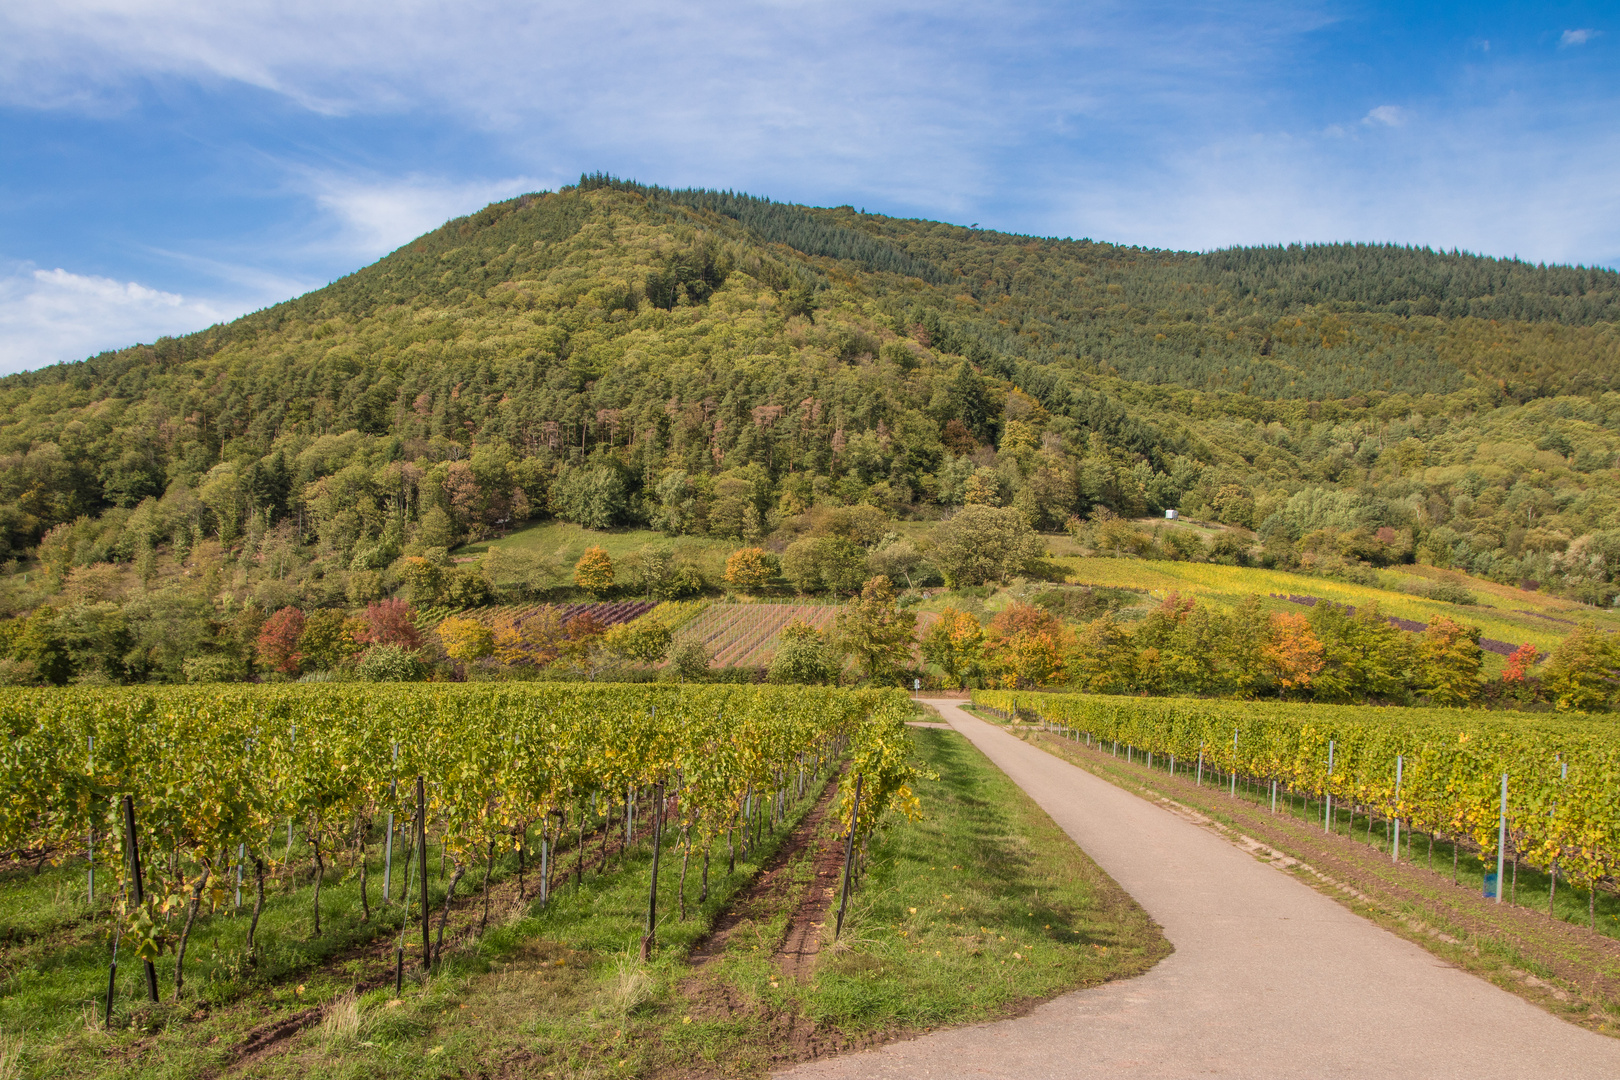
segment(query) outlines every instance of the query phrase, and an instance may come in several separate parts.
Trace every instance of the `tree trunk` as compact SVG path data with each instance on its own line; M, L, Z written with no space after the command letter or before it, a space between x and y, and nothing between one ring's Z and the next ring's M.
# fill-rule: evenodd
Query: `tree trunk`
M253 856L256 882L256 897L246 941L250 962L256 961L256 946L255 939L256 929L264 906L265 896L265 877L263 860L256 852Z
M449 886L443 903L433 955L433 962L436 966L442 959L442 950L445 931L449 912L453 901L455 890L464 873L465 867L459 858L452 862L452 870Z
M320 917L320 894L324 876L324 863L318 838L312 833L309 838L312 846L316 866L314 882L313 907L313 915L314 923L313 936L320 936L321 932Z
M487 926L489 910L490 879L492 871L495 843L492 839L488 845L486 861L486 869L483 886L483 906L479 929L479 936L483 934Z
M690 856L690 839L689 830L683 827L682 834L683 857L679 883L679 921L685 922L686 914L686 903L685 884Z
M359 874L360 896L362 904L362 922L369 922L370 916L368 886L368 870L366 854L366 833L369 827L369 822L364 822L359 832L358 842L359 856Z
M708 885L710 856L710 848L706 846L703 856L703 861L699 905L706 903L709 895Z
M178 943L176 953L174 998L178 1001L183 990L183 968L189 939L200 905L200 897L211 875L211 860L204 858L201 862L202 871L192 890L185 924Z

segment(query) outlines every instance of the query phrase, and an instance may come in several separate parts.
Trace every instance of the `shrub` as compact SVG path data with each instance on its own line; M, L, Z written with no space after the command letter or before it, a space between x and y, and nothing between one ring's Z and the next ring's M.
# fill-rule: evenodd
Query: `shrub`
M768 680L772 683L785 684L823 684L836 678L838 667L823 635L813 627L796 620L782 631L780 638L781 643L769 666Z
M700 641L688 638L675 645L668 671L670 676L681 681L700 681L708 676L712 656L707 647Z
M370 682L408 682L425 680L427 673L427 667L415 652L395 644L374 645L363 654L356 668L356 674L360 679Z
M189 657L182 662L182 670L187 683L195 684L204 683L215 683L239 681L243 677L242 665L235 657L218 654Z

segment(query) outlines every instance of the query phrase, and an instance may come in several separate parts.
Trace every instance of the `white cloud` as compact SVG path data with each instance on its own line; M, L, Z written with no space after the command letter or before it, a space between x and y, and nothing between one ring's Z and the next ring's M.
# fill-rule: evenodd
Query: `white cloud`
M1391 127L1400 127L1406 123L1410 115L1408 111L1396 105L1381 105L1370 110L1360 123L1368 126L1379 125Z
M1002 6L917 0L730 0L680 5L642 0L603 5L503 0L470 5L437 0L11 0L0 7L0 102L108 110L138 98L146 84L177 80L258 87L323 115L431 114L489 134L524 172L601 167L662 183L762 187L775 197L861 200L950 212L997 185L1006 150L1092 123L1143 129L1186 111L1207 122L1231 122L1216 85L1238 94L1259 84L1290 42L1332 20L1315 10L1324 1L1242 0L1159 20L1120 0L1075 5L1032 0ZM395 235L394 227L356 215L353 234Z
M318 242L320 246L367 261L386 253L454 218L477 210L490 203L559 184L528 177L460 182L418 175L389 179L306 171L297 175L294 184L313 197L318 207L332 218L337 228L329 238Z
M1599 32L1589 28L1564 30L1560 39L1560 47L1572 47L1586 44L1597 36Z
M55 362L82 359L103 350L204 328L240 313L241 309L104 277L72 273L60 268L45 270L23 266L0 278L0 372L7 373L41 367Z

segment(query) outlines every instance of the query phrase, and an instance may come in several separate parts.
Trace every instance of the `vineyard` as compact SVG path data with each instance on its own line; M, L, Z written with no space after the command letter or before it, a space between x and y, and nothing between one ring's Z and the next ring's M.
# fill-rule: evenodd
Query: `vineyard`
M1586 606L1539 591L1530 591L1447 571L1443 580L1454 580L1476 597L1478 603L1465 606L1433 599L1406 590L1421 590L1441 579L1439 571L1421 566L1377 571L1379 585L1366 585L1275 570L1217 564L1102 557L1059 559L1068 582L1090 586L1147 590L1158 600L1171 591L1229 609L1258 594L1272 610L1286 610L1295 594L1355 607L1376 603L1383 614L1404 620L1400 625L1426 626L1438 614L1481 628L1484 638L1516 647L1529 641L1541 652L1550 653L1576 625L1589 620L1606 629L1620 630L1620 619L1614 611Z
M845 758L859 788L843 791L842 826L864 836L890 811L914 814L903 694L890 691L840 691L816 687L484 685L357 689L339 686L7 691L0 699L0 781L9 795L0 811L0 849L88 861L99 873L99 891L118 894L116 930L124 952L147 963L147 990L158 1000L152 960L174 953L174 995L182 993L187 940L197 922L241 903L245 886L256 926L266 878L289 872L295 836L314 868L314 931L320 933L320 882L327 867L350 863L380 836L395 859L392 882L422 934L410 939L412 964L430 965L440 947L429 942L426 852L433 845L453 866L449 894L466 871L516 859L539 870L538 897L546 898L560 845L583 851L587 826L608 828L617 804L628 828L649 814L683 863L694 857L706 868L715 844L779 819L813 781Z
M1471 843L1491 859L1499 854L1548 870L1589 891L1590 897L1620 869L1620 732L1604 721L1542 719L1528 715L1411 708L1388 710L1363 707L977 691L973 702L1006 715L1030 716L1079 736L1145 752L1186 770L1210 769L1275 784L1287 794L1301 793L1324 800L1324 815L1336 804L1425 832Z
M702 642L711 652L713 667L767 667L775 654L782 631L795 620L824 631L830 627L840 607L820 604L712 604L682 629L682 636Z
M587 614L600 626L609 627L631 621L654 610L657 605L653 601L634 600L610 602L579 602L563 604L529 603L478 607L458 612L459 617L473 620L493 628L505 625L521 624L529 620L554 614L560 626L576 616ZM450 612L435 610L423 613L420 623L423 629L431 629Z

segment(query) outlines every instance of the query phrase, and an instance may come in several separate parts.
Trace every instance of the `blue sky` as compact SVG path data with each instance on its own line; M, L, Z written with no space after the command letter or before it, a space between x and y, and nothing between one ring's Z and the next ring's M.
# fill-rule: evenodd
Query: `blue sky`
M448 218L520 192L556 187L597 169L669 186L726 187L819 206L841 204L1022 232L1191 249L1264 242L1354 240L1407 242L1549 261L1620 266L1620 22L1613 4L1125 3L776 2L671 4L436 3L429 0L8 0L0 9L0 372L21 370L208 325L300 293L356 269Z

